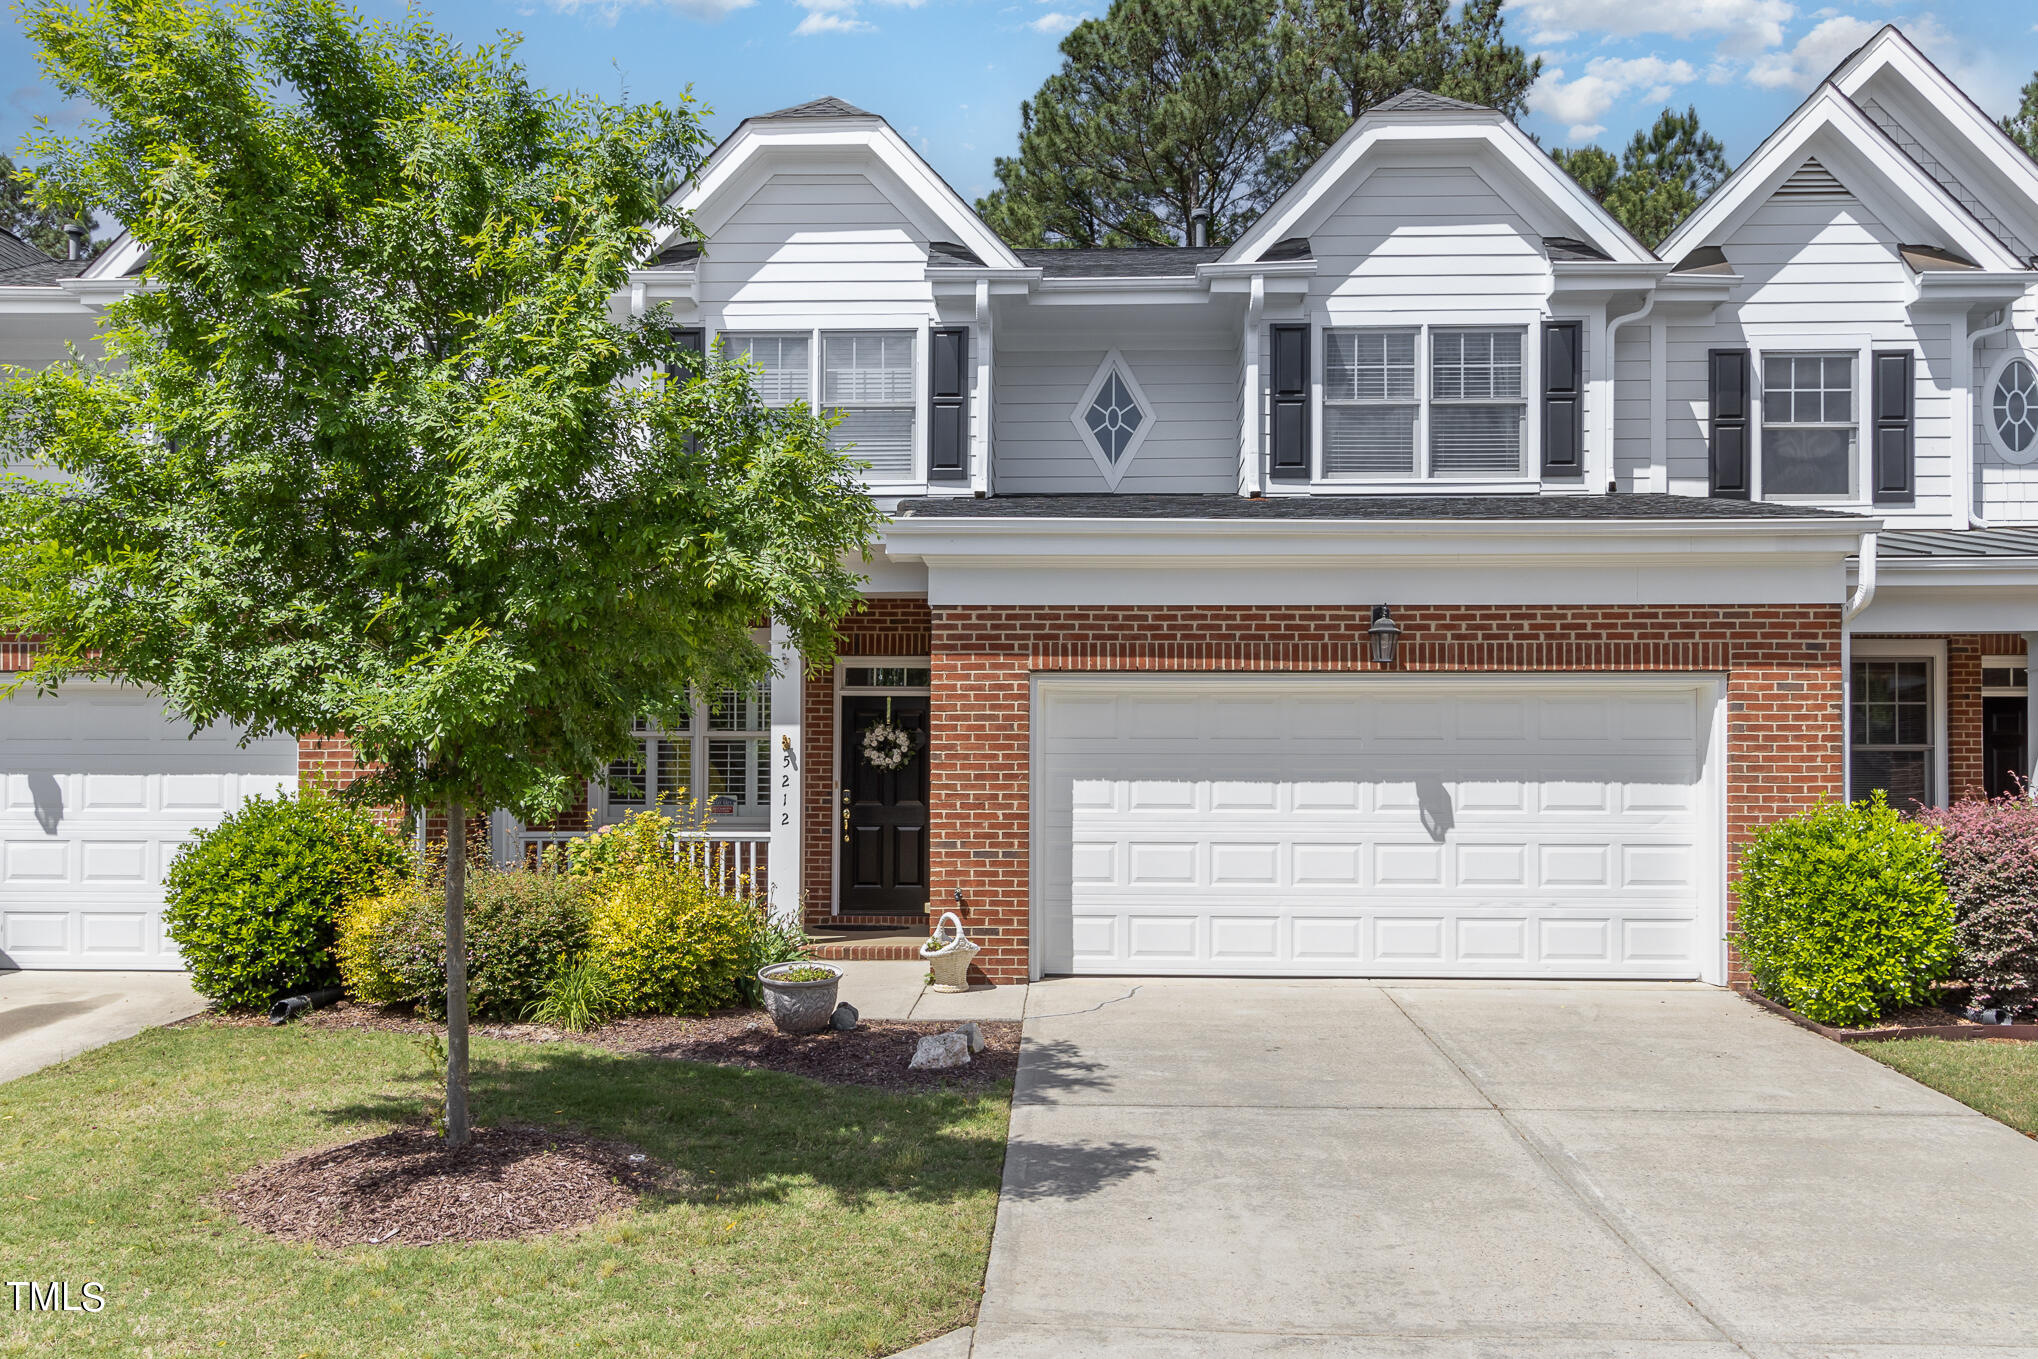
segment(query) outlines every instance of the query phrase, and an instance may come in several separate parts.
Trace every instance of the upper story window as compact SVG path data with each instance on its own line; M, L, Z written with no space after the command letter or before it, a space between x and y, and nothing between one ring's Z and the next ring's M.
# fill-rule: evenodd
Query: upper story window
M1989 421L2003 453L2013 462L2026 463L2038 457L2038 373L2029 361L2018 356L2003 364L1990 393Z
M1513 330L1441 331L1433 333L1432 396L1429 437L1432 475L1513 477L1522 475L1522 432L1525 410L1522 371L1522 332Z
M1766 498L1808 497L1850 499L1856 497L1857 433L1854 394L1854 357L1846 354L1770 354L1763 357L1761 490Z
M841 416L831 433L831 443L870 465L870 477L877 481L906 481L915 478L916 397L914 367L914 336L909 332L794 333L725 334L722 339L729 356L748 359L756 368L755 386L762 400L777 407L800 401ZM813 349L821 348L817 391Z
M916 407L913 365L913 335L903 332L827 334L823 340L823 406L842 415L832 434L837 446L851 446L851 457L869 463L872 479L883 481L911 480L914 472L914 442Z
M1323 470L1326 477L1381 479L1418 477L1502 480L1524 477L1525 396L1521 329L1438 329L1427 333L1428 378L1425 384L1420 368L1425 335L1418 329L1325 331L1323 387L1324 431Z

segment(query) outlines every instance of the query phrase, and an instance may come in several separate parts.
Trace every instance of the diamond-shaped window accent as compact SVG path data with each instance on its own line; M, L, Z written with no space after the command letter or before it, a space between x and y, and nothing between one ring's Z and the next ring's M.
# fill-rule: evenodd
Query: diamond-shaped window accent
M1108 487L1115 490L1127 467L1155 425L1155 411L1118 351L1106 353L1070 418Z
M1113 464L1119 463L1145 418L1145 413L1133 397L1120 374L1113 370L1093 400L1085 420L1106 459Z

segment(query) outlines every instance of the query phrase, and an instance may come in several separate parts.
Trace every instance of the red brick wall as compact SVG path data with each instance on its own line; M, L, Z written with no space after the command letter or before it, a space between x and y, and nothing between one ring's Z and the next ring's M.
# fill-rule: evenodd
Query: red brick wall
M1374 669L1366 654L1367 610L1339 607L1070 608L968 607L933 611L931 878L936 902L962 889L970 933L985 945L978 964L992 981L1023 981L1028 967L1029 673L1036 670L1363 671ZM1782 607L1408 607L1399 611L1402 671L1724 671L1727 675L1728 837L1737 848L1760 826L1838 792L1841 768L1838 607L1809 605ZM810 731L809 752L822 748Z
M1980 797L1985 794L1983 755L1983 698L1981 690L1982 659L1986 656L2024 656L2026 647L2021 635L1966 634L1947 637L1947 731L1949 792L1953 798Z
M804 861L802 868L804 915L809 927L831 924L833 871L838 842L835 826L838 812L835 674L829 669L806 677L803 687L802 733L805 763L802 776ZM845 620L840 627L838 654L843 657L899 656L912 657L930 654L930 615L925 598L877 597L866 600L866 610ZM861 915L849 918L858 923L921 925L921 917L884 917Z

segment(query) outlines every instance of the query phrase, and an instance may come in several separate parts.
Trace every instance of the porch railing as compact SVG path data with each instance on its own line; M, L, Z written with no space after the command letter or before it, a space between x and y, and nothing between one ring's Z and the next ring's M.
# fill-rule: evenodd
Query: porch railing
M766 894L766 862L768 831L712 829L682 833L679 851L701 868L708 885L718 892L761 900ZM514 833L514 858L530 866L564 855L566 845L583 838L590 832L526 829L519 826Z

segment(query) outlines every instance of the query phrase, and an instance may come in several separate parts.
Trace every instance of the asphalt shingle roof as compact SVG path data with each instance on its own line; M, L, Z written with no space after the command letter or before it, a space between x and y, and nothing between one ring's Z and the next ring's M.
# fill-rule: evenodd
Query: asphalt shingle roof
M1374 106L1371 112L1491 111L1488 107L1439 95L1417 88L1410 88Z
M1027 249L1014 251L1024 265L1041 268L1045 278L1106 278L1193 277L1197 265L1218 260L1225 254L1225 246L1201 247L1144 247L1122 248Z
M765 119L825 118L838 117L871 117L876 116L833 96L824 96L817 99L779 110L756 116Z
M1654 493L1609 495L1338 495L1276 496L1254 499L1230 495L1132 493L1128 494L1012 495L977 498L913 498L899 502L896 518L1031 519L1394 520L1591 521L1749 520L1859 517L1805 506Z

